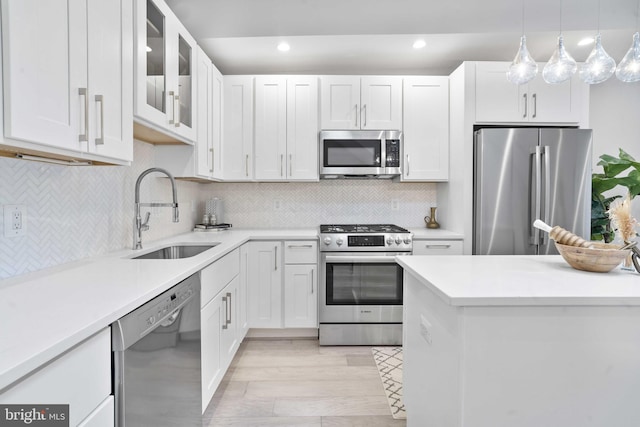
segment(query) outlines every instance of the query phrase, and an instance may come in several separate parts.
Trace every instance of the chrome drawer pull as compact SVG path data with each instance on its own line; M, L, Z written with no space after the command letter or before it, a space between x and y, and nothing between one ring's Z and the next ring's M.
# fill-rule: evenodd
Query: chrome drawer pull
M442 244L438 245L425 245L425 248L430 249L447 249L451 247L451 245L449 244Z

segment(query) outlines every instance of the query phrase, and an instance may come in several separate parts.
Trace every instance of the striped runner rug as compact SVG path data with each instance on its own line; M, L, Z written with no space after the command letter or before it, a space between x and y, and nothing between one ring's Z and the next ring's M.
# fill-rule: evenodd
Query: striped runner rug
M402 347L373 347L372 350L375 362L379 372L388 401L393 418L398 419L406 419L406 414L402 397L402 382L403 358Z

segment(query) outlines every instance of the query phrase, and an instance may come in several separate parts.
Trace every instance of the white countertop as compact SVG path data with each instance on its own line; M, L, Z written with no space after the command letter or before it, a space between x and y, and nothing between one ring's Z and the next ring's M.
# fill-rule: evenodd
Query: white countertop
M462 255L458 256L398 256L397 260L406 270L439 296L447 303L454 306L563 306L581 305L640 306L640 274L618 268L608 273L595 273L576 270L571 267L559 256L480 256Z
M137 251L125 250L99 257L75 262L0 281L0 374L0 391L33 370L99 331L121 317L249 240L304 240L317 239L318 229L312 228L292 230L227 230L220 232L193 232L146 244L144 249ZM145 253L162 246L175 243L202 243L221 242L217 246L194 257L177 260L134 260L127 257Z

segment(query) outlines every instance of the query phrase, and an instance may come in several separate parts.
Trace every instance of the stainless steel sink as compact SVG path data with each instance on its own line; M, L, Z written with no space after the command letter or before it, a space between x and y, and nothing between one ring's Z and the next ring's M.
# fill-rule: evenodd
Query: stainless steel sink
M174 245L160 248L156 250L140 255L132 257L132 259L180 259L192 257L197 255L220 244L219 242L203 245Z

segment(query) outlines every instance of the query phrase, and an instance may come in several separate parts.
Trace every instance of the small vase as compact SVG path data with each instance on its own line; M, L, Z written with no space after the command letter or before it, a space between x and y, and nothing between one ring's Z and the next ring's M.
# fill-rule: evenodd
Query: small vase
M437 207L431 207L430 210L430 214L429 216L425 216L424 220L426 224L426 227L432 229L436 229L441 228L439 224L436 220L436 211Z

